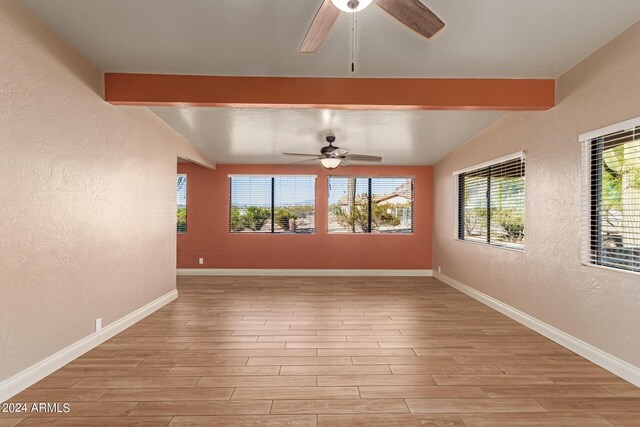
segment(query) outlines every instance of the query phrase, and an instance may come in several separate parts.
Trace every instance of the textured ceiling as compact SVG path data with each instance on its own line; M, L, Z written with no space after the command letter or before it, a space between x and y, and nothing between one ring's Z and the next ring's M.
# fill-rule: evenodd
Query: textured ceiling
M292 76L556 78L640 19L640 0L421 0L446 22L446 28L431 40L424 39L397 22L374 4L359 14L359 36L356 74L350 74L349 15L343 13L327 40L315 54L298 54L298 48L322 0L20 0L59 34L104 71L217 75ZM501 116L501 112L460 111L352 111L155 107L153 111L214 161L221 163L284 163L292 161L280 155L282 151L317 152L323 144L323 136L331 131L336 133L339 144L356 153L382 155L386 164L433 164Z
M349 149L352 153L378 155L383 156L383 164L410 164L417 165L434 164L450 151L502 116L503 112L479 111L366 111L299 109L202 108L196 107L151 107L152 111L189 140L207 156L219 163L291 163L301 159L282 156L281 152L319 153L320 148L325 145L324 136L331 133L337 136L336 145Z
M349 76L349 49L350 19L348 14L342 13L331 34L316 54L298 54L298 48L322 0L21 0L63 37L105 71L173 73L216 75L328 76ZM556 78L612 38L640 19L640 0L421 0L446 22L446 28L431 40L422 38L396 21L374 4L359 14L358 76L397 77L533 77Z

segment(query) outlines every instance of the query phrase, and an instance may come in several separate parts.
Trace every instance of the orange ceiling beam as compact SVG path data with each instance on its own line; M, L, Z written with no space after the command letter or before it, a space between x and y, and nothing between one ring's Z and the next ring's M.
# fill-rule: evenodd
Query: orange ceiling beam
M508 111L547 110L555 106L555 81L547 79L404 79L382 78L313 78L291 77L243 77L110 73L105 73L105 100L116 105L231 107L310 108L417 110L504 110Z

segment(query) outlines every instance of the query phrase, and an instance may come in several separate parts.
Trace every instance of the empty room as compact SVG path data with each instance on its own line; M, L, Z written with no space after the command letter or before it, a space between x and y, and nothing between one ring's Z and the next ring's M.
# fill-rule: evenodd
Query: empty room
M640 427L640 2L636 0L182 0L0 0L0 274L0 426L256 426L327 427L359 426L520 427L527 426Z

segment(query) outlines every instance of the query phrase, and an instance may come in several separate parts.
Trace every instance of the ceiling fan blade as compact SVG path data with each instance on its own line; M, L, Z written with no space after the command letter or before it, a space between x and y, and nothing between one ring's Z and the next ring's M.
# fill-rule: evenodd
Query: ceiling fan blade
M330 154L335 157L343 156L349 153L349 150L347 149L341 148L337 148L332 151L331 152Z
M396 19L408 27L426 38L430 38L445 26L444 22L419 0L374 0L378 5Z
M347 160L354 161L365 161L378 162L382 161L382 157L378 156L365 155L355 154L347 154L347 155L343 157Z
M331 0L324 0L309 28L300 48L300 53L313 53L319 48L331 30L340 13L340 10L332 4Z
M314 158L310 159L302 160L294 162L294 164L305 164L309 163L316 162L320 159L317 158Z
M311 154L293 153L282 153L283 155L292 156L299 156L312 157L316 159L324 157L324 156L319 155L315 154Z
M344 160L341 160L340 165L341 166L350 166L350 163L346 160L342 159Z

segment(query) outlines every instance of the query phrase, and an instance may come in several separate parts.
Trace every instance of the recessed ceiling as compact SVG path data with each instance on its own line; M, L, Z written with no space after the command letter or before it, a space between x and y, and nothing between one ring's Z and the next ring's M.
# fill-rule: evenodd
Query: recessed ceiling
M193 107L151 107L152 111L184 136L204 154L218 163L273 163L277 164L292 163L300 158L284 157L281 152L293 152L319 154L320 148L326 144L324 137L328 134L335 134L337 138L335 145L349 149L351 153L377 155L384 157L382 164L395 165L433 165L446 154L472 137L505 113L494 111L367 111L300 109L209 108Z
M59 34L105 71L225 75L314 76L350 76L350 15L343 13L325 42L315 54L299 54L298 50L308 28L323 0L21 0ZM429 41L405 27L374 4L359 13L359 32L357 76L380 77L446 77L555 78L640 19L640 0L421 0L446 22L446 28Z

